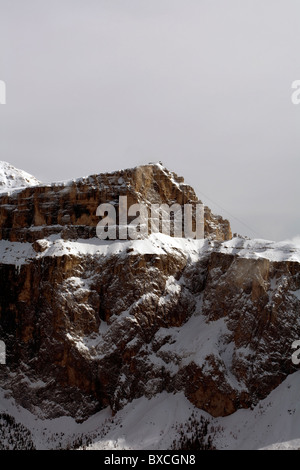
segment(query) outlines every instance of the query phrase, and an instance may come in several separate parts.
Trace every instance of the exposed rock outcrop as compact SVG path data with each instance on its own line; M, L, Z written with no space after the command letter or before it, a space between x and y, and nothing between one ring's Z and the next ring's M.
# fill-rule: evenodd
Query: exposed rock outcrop
M156 204L167 204L171 205L175 202L181 205L198 202L198 199L193 189L175 174L170 172L159 164L153 164L107 174L94 175L65 183L58 183L44 186L28 187L22 190L1 195L0 202L0 238L12 241L29 242L44 238L53 234L60 234L65 239L92 238L96 236L96 228L99 218L96 214L99 204L108 203L118 205L120 196L128 196L128 207L135 203ZM213 215L207 206L205 212L205 235L222 240L231 239L231 231L229 222L221 217Z

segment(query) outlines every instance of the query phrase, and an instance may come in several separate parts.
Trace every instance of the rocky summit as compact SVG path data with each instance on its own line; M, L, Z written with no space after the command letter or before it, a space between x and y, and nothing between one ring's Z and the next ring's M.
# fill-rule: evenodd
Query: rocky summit
M131 169L95 175L66 182L44 185L40 183L6 190L0 194L0 338L6 344L6 364L0 365L0 385L5 397L38 418L51 419L68 416L82 422L102 410L109 410L115 416L137 399L153 400L162 394L181 396L193 407L215 418L231 415L241 409L252 409L297 369L291 359L293 341L300 339L300 249L291 243L278 243L232 236L229 222L204 207L204 239L177 238L154 232L142 240L101 240L96 236L97 208L102 203L116 204L120 195L126 195L130 203L181 205L199 202L194 190L179 177L159 164L151 164Z

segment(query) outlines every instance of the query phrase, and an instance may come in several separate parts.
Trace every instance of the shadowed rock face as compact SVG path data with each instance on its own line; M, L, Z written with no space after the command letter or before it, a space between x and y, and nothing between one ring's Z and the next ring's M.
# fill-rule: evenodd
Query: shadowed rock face
M206 233L212 236L210 240L179 242L172 238L150 236L146 248L142 241L110 241L106 243L91 239L96 223L95 211L104 196L113 201L123 189L130 192L133 201L168 202L197 200L194 192L179 179L158 166L152 165L109 175L94 176L63 186L30 188L1 198L1 236L10 240L0 242L2 261L0 265L0 337L7 345L7 365L0 365L1 386L7 389L19 403L36 413L48 417L71 415L81 420L109 404L115 412L130 401L141 396L150 397L164 390L171 392L182 390L191 402L214 416L227 415L242 407L248 407L264 397L295 369L291 361L291 343L299 337L300 324L299 315L300 264L296 261L277 261L240 255L239 251L227 253L222 240L229 238L230 230L228 223L217 218L206 219ZM20 241L22 233L27 241L25 254L19 255L20 246L12 241ZM66 235L62 238L49 238L53 227ZM22 215L7 208L20 200ZM66 228L72 232L71 240L67 240ZM220 241L213 240L213 226ZM240 251L246 242L241 239L238 246ZM11 258L7 258L7 249L12 251ZM34 224L29 231L30 216ZM68 225L62 222L70 215ZM92 224L85 227L84 220Z

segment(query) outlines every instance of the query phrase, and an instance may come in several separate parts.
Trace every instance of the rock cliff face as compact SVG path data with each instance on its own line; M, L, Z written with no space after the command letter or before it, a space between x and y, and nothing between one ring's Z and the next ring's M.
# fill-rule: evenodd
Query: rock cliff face
M232 238L229 223L205 209L205 240L178 239L154 233L144 240L101 241L95 237L96 209L101 202L116 202L119 195L127 195L130 202L181 204L198 201L194 191L179 178L158 164L141 167L105 175L98 175L63 184L31 187L0 196L0 338L5 341L7 349L7 365L0 365L1 386L24 407L41 416L50 417L69 415L81 420L109 405L115 412L134 399L142 396L151 397L158 393L183 391L190 402L214 416L228 415L242 407L250 407L271 392L289 374L295 370L291 360L291 343L299 338L300 276L300 252L292 245Z
M60 234L64 239L91 238L96 237L96 228L99 218L96 214L99 204L108 203L118 205L119 196L128 196L128 206L136 203L155 204L170 204L177 203L181 205L198 202L198 198L192 188L184 183L183 179L172 173L159 164L152 164L108 174L94 175L66 183L31 187L1 195L0 208L0 238L12 241L29 242L44 238L52 234ZM231 239L230 225L228 221L212 214L206 206L205 211L205 234L221 240Z

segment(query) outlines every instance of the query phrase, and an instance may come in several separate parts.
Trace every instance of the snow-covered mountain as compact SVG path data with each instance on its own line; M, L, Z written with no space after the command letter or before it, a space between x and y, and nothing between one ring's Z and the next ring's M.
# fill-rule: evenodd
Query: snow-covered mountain
M16 168L10 164L4 161L0 161L0 193L29 186L35 186L41 183L35 177L29 174L22 170Z
M7 364L0 366L0 443L9 442L10 435L20 446L46 448L87 446L93 448L163 449L176 448L262 448L293 440L288 446L297 446L298 412L294 392L300 380L292 360L292 343L300 338L300 246L296 243L232 238L229 223L205 208L205 240L168 237L157 232L142 240L100 240L96 237L97 207L102 201L115 203L120 195L128 195L131 204L138 202L151 203L198 202L194 190L159 164L146 166L103 175L95 175L70 182L29 188L0 196L0 339L6 342ZM284 395L284 411L277 424L274 415L279 406L280 394ZM281 423L291 427L290 431L282 432Z

